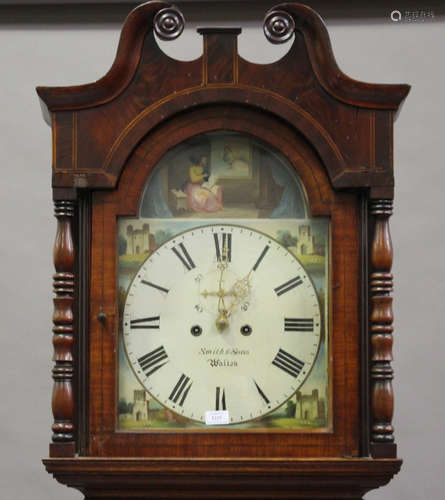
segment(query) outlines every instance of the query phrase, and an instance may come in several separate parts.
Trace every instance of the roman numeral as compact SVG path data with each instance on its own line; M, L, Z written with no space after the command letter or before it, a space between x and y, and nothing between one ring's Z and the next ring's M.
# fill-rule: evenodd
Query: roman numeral
M152 374L158 370L167 363L168 357L163 346L161 346L156 349L139 358L138 359L139 364L144 373L148 377Z
M189 272L191 269L196 267L188 252L182 242L177 247L173 247L172 250L174 253L180 260Z
M273 290L276 292L277 296L279 296L285 293L302 284L303 282L299 275L295 277L278 287L277 287Z
M256 270L260 264L270 247L269 246L265 246L265 247L260 255L253 268L253 271L257 271Z
M169 290L161 286L155 284L151 282L145 280L141 280L141 283L147 285L160 291L167 294L169 291Z
M132 320L130 322L130 328L133 329L159 329L160 327L160 316L154 316L156 317L151 317L143 318Z
M213 233L214 238L215 246L217 260L220 261L231 262L232 234L230 233ZM221 240L221 246L220 243L220 238Z
M296 378L304 367L304 363L289 353L280 348L277 354L272 362L272 364L284 371L293 377Z
M284 318L284 331L310 332L314 331L314 318Z
M183 374L182 374L172 391L168 399L180 405L178 406L182 406L189 392L192 385L190 378Z
M267 397L262 390L258 385L254 379L254 383L258 392L262 398L265 402L265 403L269 405L270 403L269 399Z
M216 387L216 405L215 407L216 411L221 410L226 410L225 391L222 387L222 390L220 387Z

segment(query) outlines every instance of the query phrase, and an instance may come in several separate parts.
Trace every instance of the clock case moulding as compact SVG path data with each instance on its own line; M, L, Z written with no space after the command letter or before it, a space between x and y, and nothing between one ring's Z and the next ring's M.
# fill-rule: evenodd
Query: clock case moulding
M58 224L54 252L54 302L53 435L46 467L59 481L82 491L86 498L218 498L361 498L368 491L387 483L400 468L393 432L392 351L392 248L388 222L391 215L394 189L393 166L393 123L410 86L373 84L356 81L343 74L336 64L323 21L310 7L294 3L279 4L266 14L263 27L267 38L277 44L295 36L287 54L274 64L260 65L245 60L237 54L238 28L205 28L197 30L203 37L203 56L185 63L166 56L159 48L153 33L166 40L178 37L184 28L184 19L178 8L155 0L133 9L124 24L115 61L107 74L95 83L70 87L37 87L45 119L53 131L53 196ZM354 437L354 446L334 452L315 446L315 456L294 454L267 456L267 442L260 457L225 456L223 441L215 435L214 453L206 451L203 456L173 454L148 458L142 454L120 457L113 445L101 447L108 434L91 432L103 425L97 420L107 408L99 408L104 386L96 384L102 356L112 357L114 314L93 285L115 265L98 254L107 244L113 246L113 238L95 243L92 234L99 234L96 206L122 207L123 193L129 194L126 211L135 212L146 173L134 152L144 142L160 157L168 148L193 134L225 127L255 135L276 145L281 141L289 156L299 148L304 158L315 167L312 173L302 167L298 172L307 185L312 214L336 213L339 236L342 222L356 235L351 253L357 257L356 271L347 271L355 276L350 303L357 309L354 327L357 333L341 356L357 374L353 396L345 394L348 384L333 387L356 417L345 425L345 436ZM348 413L347 406L334 419L334 428ZM353 216L347 218L349 198L354 198ZM349 322L344 317L336 327L346 331ZM108 377L108 392L114 393L113 379ZM347 289L347 283L333 282L331 286ZM133 188L129 171L138 179ZM342 259L334 254L333 268ZM333 211L323 208L324 199Z

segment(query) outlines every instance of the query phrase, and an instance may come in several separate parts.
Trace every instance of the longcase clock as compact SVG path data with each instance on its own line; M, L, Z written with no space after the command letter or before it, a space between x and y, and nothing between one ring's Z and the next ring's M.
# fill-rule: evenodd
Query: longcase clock
M286 56L272 64L258 66L238 56L237 48L238 28L200 28L204 52L196 61L180 62L164 55L155 38L172 39L182 34L184 19L178 8L161 2L148 2L132 11L125 22L115 61L107 74L97 82L75 87L41 87L37 89L53 138L53 195L58 226L54 252L54 302L53 435L45 467L59 482L78 489L89 499L230 498L361 499L367 491L386 484L399 469L392 423L392 250L388 221L392 211L393 189L392 135L394 118L410 86L369 84L349 79L336 65L325 26L319 16L307 6L291 3L279 5L266 14L263 31L272 44L294 39Z

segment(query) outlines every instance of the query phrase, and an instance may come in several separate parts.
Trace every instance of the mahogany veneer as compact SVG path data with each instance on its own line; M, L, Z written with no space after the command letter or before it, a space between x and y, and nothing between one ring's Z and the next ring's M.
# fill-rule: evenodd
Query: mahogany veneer
M335 62L326 28L318 15L307 6L293 3L280 4L266 14L263 31L273 44L295 37L289 51L281 60L264 66L241 59L236 49L240 29L201 28L203 55L194 61L182 62L167 57L158 46L154 33L167 40L177 37L184 28L184 18L177 8L155 0L135 8L124 24L115 61L106 76L94 83L71 87L37 87L45 120L51 125L53 140L53 194L58 225L54 254L54 347L53 434L49 459L44 460L45 466L59 481L82 491L87 499L212 498L361 499L366 492L387 483L400 467L394 440L392 374L392 250L389 226L394 188L392 145L394 118L409 91L409 85L379 85L356 81L343 74ZM278 148L294 167L306 187L312 214L331 216L331 358L333 402L331 428L320 433L188 431L117 432L116 375L117 310L116 289L116 215L135 215L143 186L152 169L169 148L200 132L228 129L249 134Z

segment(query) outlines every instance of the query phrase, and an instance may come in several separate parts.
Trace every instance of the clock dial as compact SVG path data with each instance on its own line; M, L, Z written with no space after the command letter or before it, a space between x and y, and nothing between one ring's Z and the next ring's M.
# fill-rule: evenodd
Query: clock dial
M152 396L169 409L193 420L204 422L206 411L228 410L230 424L241 423L265 415L284 403L303 383L315 362L320 340L320 307L314 286L300 262L283 246L266 235L246 227L225 224L207 226L187 231L160 246L141 266L129 288L123 315L123 337L128 360L140 382Z

